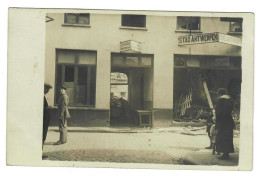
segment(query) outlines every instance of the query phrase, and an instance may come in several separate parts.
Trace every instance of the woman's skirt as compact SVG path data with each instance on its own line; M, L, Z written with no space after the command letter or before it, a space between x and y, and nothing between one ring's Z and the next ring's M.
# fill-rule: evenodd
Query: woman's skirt
M217 152L228 153L234 153L233 138L233 129L218 129L216 141L216 150Z

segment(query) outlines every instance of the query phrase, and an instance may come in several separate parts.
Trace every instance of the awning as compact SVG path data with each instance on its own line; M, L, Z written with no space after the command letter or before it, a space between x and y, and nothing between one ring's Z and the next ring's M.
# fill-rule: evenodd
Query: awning
M208 33L191 35L183 36L178 37L178 44L179 46L184 45L198 44L213 43L223 43L232 45L236 46L240 46L242 45L242 41L241 38L235 37L230 35L224 34L217 32L213 33Z

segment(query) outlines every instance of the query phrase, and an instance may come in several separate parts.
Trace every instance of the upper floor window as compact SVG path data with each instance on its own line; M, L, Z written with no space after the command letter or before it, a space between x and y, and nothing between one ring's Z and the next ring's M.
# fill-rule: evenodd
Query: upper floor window
M65 15L64 22L70 24L80 24L89 25L90 23L90 14L88 13L65 13Z
M230 32L242 32L242 21L240 22L230 22Z
M121 25L125 27L140 27L145 28L146 26L146 16L144 15L122 15L122 21Z
M192 30L199 31L200 29L200 17L186 17L178 16L177 19L177 30Z
M242 32L242 25L243 19L241 18L232 18L224 17L219 20L224 21L231 23L229 25L229 32Z

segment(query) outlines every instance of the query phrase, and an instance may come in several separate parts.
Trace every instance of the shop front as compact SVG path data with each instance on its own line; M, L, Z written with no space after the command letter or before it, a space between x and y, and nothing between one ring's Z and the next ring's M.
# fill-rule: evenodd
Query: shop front
M218 96L217 92L220 88L224 88L230 92L227 93L234 95L235 100L235 107L234 111L238 117L239 115L240 104L241 82L242 78L241 61L241 56L222 56L200 55L185 55L175 54L174 57L174 99L174 119L189 119L191 118L196 119L200 118L200 113L205 111L209 111L214 109Z

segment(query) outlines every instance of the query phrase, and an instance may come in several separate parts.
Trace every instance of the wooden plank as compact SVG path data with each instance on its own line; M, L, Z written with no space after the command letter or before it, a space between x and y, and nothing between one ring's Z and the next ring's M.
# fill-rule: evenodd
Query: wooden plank
M207 98L210 109L213 109L214 108L212 102L208 89L207 84L204 80L203 82L204 90Z

